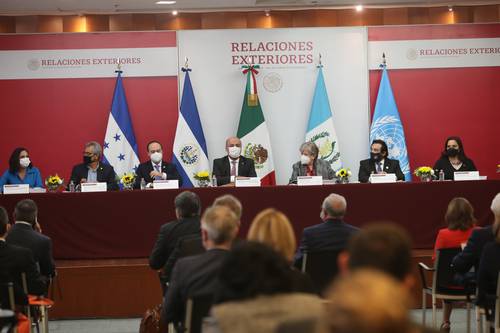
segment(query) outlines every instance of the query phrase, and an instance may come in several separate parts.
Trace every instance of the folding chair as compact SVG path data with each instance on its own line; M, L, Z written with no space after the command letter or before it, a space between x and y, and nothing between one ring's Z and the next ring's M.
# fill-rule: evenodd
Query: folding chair
M48 333L49 329L48 320L48 309L52 307L54 303L53 301L49 299L42 296L29 295L28 292L27 282L25 273L21 273L22 279L23 289L26 295L28 295L28 300L27 315L30 321L34 322L38 332L40 331L39 322L41 323L41 329L42 333ZM32 316L31 312L31 307L39 312Z
M191 333L201 333L203 318L208 315L213 302L213 294L207 294L205 295L201 295L190 297L187 301L186 308L186 312L184 326L184 332Z
M326 250L328 251L305 252L303 255L301 271L309 275L313 283L317 293L321 295L338 273L338 269L337 258L341 251L342 250Z

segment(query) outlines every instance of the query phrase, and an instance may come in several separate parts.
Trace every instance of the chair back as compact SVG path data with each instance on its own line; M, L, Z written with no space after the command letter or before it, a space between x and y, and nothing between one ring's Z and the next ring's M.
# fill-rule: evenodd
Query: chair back
M317 332L317 320L313 319L305 319L301 320L288 321L278 325L274 332L277 333L313 333Z
M197 235L198 236L188 237L184 238L180 240L178 245L179 251L178 258L180 258L199 254L203 253L207 250L203 247L201 236Z
M460 248L445 248L437 250L436 258L435 263L435 272L433 276L433 288L436 293L450 293L465 294L465 287L455 284L454 278L455 272L451 265L454 257L463 250Z
M185 321L184 324L185 332L190 333L201 333L202 327L203 318L208 315L213 302L213 294L205 294L191 297L187 300Z
M494 324L495 332L500 332L500 272L499 272L497 280L497 287L496 296Z
M326 251L304 252L302 270L309 275L318 294L322 294L326 288L336 276L338 273L338 266L337 259L342 250L324 250Z

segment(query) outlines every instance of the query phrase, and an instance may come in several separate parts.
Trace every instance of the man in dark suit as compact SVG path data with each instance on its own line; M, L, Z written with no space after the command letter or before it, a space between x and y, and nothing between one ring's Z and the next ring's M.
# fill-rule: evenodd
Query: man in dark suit
M30 249L37 264L38 264L40 273L45 277L49 278L55 275L55 266L52 254L52 242L50 238L42 234L40 226L37 220L37 215L38 211L36 203L30 199L24 199L17 203L14 214L15 222L14 226L12 226L6 239L8 244L14 245Z
M358 180L363 183L368 182L371 174L394 173L398 181L404 181L405 179L404 175L401 170L398 160L390 159L388 156L388 148L386 143L382 140L373 140L371 145L371 149L370 158L365 160L360 161L360 164L358 176Z
M22 273L26 274L27 285L29 294L42 295L47 287L44 279L40 275L30 250L26 248L15 246L7 243L5 239L8 229L8 216L6 210L0 206L0 283L14 282L15 300L16 304L27 304L27 300L22 288ZM3 289L0 293L0 304L2 308L9 308L8 296Z
M118 190L117 177L115 172L112 166L100 162L102 155L102 148L100 144L94 141L91 141L85 144L83 160L83 163L74 166L71 174L70 180L77 186L85 182L103 182L107 183L107 190Z
M177 220L162 225L155 244L149 258L149 264L152 269L158 270L163 269L160 278L163 290L166 283L170 280L170 276L176 260L170 258L178 242L186 236L200 235L200 222L201 204L200 199L196 193L185 191L176 196L174 203ZM165 265L168 261L169 265Z
M231 247L232 242L238 233L238 220L235 215L228 207L222 206L212 206L205 211L201 220L201 229L203 244L207 250L205 253L180 259L176 264L174 268L170 285L163 306L162 320L166 323L170 322L177 324L183 321L184 317L185 305L189 297L201 295L209 295L214 293L218 272L221 264Z
M314 252L327 250L336 251L340 251L345 249L350 238L354 234L360 229L344 222L343 218L345 216L347 204L345 198L340 195L332 193L324 199L320 215L321 219L325 222L304 229L299 247L295 257L295 267L301 267L303 252Z
M162 146L159 142L154 140L149 142L147 145L147 150L150 160L139 165L136 171L137 176L135 181L134 188L138 189L140 186L141 180L144 179L146 184L151 183L155 180L170 180L175 179L179 180L179 188L182 184L182 180L174 164L163 161Z
M229 137L226 141L226 152L229 154L219 159L214 159L212 171L213 175L216 176L218 186L229 184L234 182L237 176L250 177L257 177L253 159L247 158L241 155L241 140L236 137Z

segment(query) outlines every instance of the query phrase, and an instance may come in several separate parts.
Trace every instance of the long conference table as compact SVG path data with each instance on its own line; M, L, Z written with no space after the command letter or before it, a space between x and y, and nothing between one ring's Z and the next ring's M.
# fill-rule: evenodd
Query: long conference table
M300 239L303 228L320 222L319 214L323 199L332 192L345 196L348 204L345 221L360 227L372 222L391 221L404 227L411 234L414 249L432 249L438 229L445 227L444 216L450 199L460 196L467 198L473 206L479 226L493 222L490 205L493 198L500 190L500 180L483 180L479 181L375 184L347 184L316 186L281 186L254 188L240 188L224 187L191 189L200 196L204 208L212 204L215 198L224 194L232 194L242 201L243 213L240 235L244 237L253 218L264 208L273 207L284 212L290 219L298 239ZM55 259L143 258L149 256L161 225L175 218L174 199L183 189L175 190L142 190L95 193L43 193L24 195L0 195L0 206L4 206L10 215L19 199L30 198L37 203L39 210L38 219L45 234L52 238Z

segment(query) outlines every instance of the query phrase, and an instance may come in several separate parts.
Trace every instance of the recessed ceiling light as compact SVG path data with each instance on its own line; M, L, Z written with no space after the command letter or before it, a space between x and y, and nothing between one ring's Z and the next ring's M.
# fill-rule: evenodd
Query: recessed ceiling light
M266 9L268 10L265 10L265 16L268 17L270 16L270 10Z
M453 6L448 6L448 10L449 12L453 12Z
M176 16L177 14L178 16L178 11L177 10L173 10L172 13L172 15Z
M361 12L363 10L363 6L361 5L357 5L355 8L357 12Z
M159 0L161 1L157 1L156 4L163 5L169 5L176 4L176 1L172 0Z

